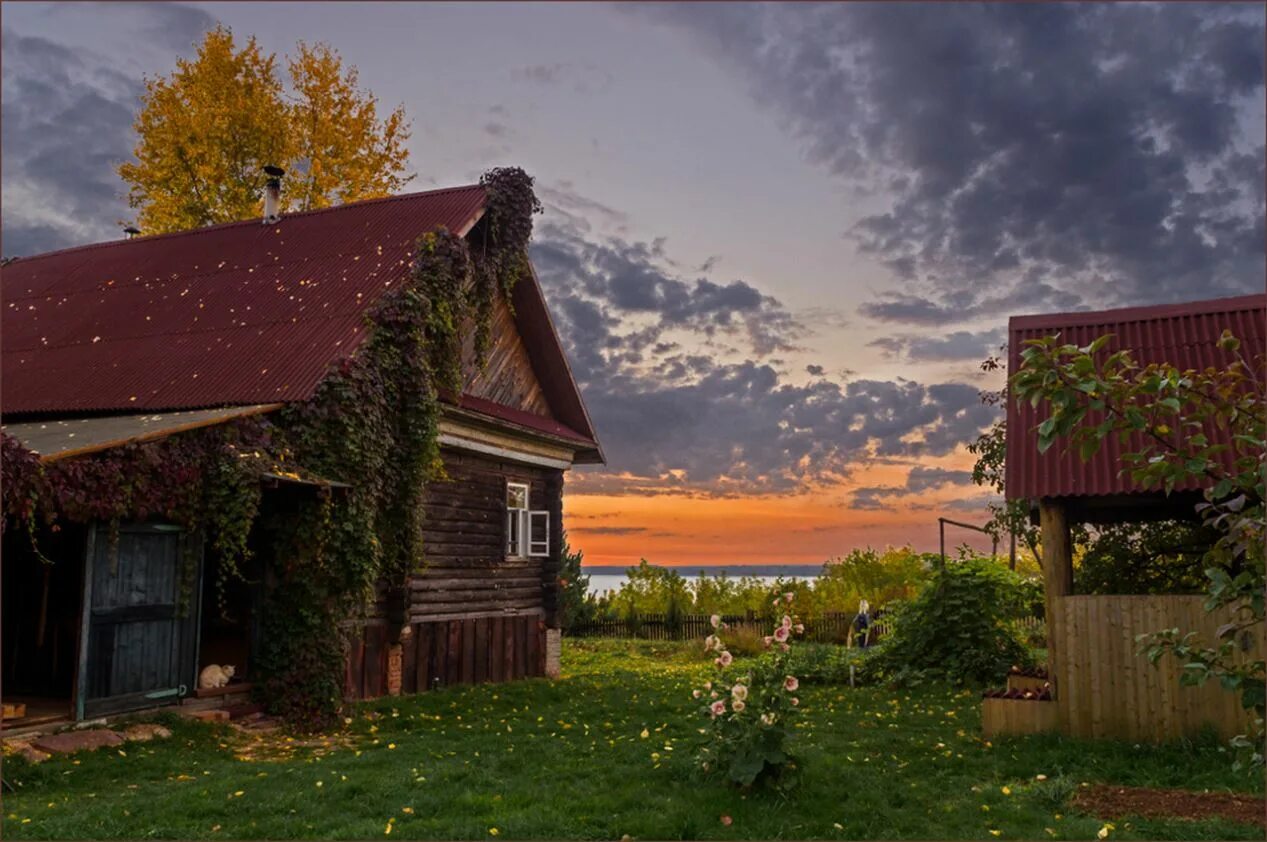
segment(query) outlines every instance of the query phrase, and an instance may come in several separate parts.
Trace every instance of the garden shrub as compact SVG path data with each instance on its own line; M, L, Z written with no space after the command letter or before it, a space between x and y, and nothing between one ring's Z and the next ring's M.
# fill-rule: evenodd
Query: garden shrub
M897 683L910 683L928 679L948 681L957 684L979 684L1003 679L1011 665L1030 665L1033 659L1020 639L1014 621L1024 612L1026 593L1021 576L989 559L979 558L950 563L936 573L914 601L894 611L892 631L878 655L878 666Z
M793 613L793 592L788 592L774 601L786 611L770 635L762 638L768 652L739 666L721 636L728 628L713 614L712 623L717 632L706 640L707 648L718 653L714 662L717 669L715 677L693 692L693 696L704 704L699 713L708 718L710 727L702 729L707 736L697 755L698 767L707 775L724 775L730 783L746 788L763 784L787 791L795 782L795 762L788 745L799 712L798 679L788 668L793 637L805 631Z
M763 655L767 650L761 630L748 625L742 626L727 626L727 648L734 656L756 656Z
M876 661L883 650L879 647L867 649L849 649L836 645L816 643L805 643L795 647L789 656L788 671L797 676L802 683L813 684L848 685L851 678L849 668L853 667L853 682L859 686L878 683L880 676Z

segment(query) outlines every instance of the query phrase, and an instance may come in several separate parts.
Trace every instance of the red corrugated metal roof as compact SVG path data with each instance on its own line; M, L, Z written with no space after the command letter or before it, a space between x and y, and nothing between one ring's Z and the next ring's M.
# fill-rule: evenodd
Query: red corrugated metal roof
M1170 363L1182 369L1201 369L1226 365L1232 359L1217 347L1218 338L1226 328L1242 340L1247 357L1261 353L1267 343L1267 295L1257 295L1170 305L1102 311L1014 317L1009 322L1009 376L1017 370L1024 341L1059 333L1064 342L1084 346L1103 334L1114 334L1104 353L1129 348L1139 364ZM1145 492L1123 474L1121 454L1136 448L1132 444L1120 445L1115 437L1108 438L1096 455L1086 462L1059 442L1042 455L1038 454L1035 428L1046 416L1045 406L1035 408L1012 401L1007 410L1006 496L1010 499L1075 496L1104 496ZM1184 488L1202 487L1194 481Z
M468 186L361 202L324 210L288 215L272 226L257 219L180 233L75 248L18 260L2 269L3 309L0 324L3 364L0 406L6 417L24 414L130 410L168 410L295 400L308 397L333 361L350 353L362 337L364 312L377 297L405 276L417 236L441 226L463 233L477 220L485 201L482 187Z

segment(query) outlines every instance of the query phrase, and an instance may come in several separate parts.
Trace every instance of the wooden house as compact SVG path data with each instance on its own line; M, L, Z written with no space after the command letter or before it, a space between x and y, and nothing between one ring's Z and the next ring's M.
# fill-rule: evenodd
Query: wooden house
M1216 640L1216 630L1229 619L1228 612L1206 613L1203 595L1079 594L1069 527L1074 523L1109 524L1169 519L1199 521L1195 506L1204 499L1205 483L1193 480L1168 493L1135 485L1121 456L1138 445L1109 437L1088 461L1061 443L1039 454L1036 429L1047 409L1010 400L1007 409L1006 492L1008 499L1027 501L1041 529L1049 666L1060 730L1076 736L1145 740L1175 739L1193 735L1209 725L1227 736L1244 733L1249 721L1236 694L1222 690L1214 680L1201 687L1180 686L1180 660L1166 656L1154 668L1140 652L1137 637L1170 628L1196 632L1209 644ZM1024 342L1058 334L1063 342L1085 347L1101 335L1112 334L1104 354L1127 348L1139 364L1172 364L1183 370L1229 365L1233 357L1219 348L1219 335L1230 329L1251 355L1267 346L1267 296L1261 295L1126 309L1013 317L1009 324L1009 376L1019 370ZM1246 658L1261 658L1264 645L1261 636L1240 641Z
M374 301L408 273L417 237L442 226L474 243L482 236L485 188L469 186L367 201L265 221L258 219L185 232L104 243L18 259L2 268L3 378L0 399L4 430L45 461L80 459L125 445L276 412L290 402L308 399L334 363L351 355L365 337L365 314ZM602 453L535 276L528 276L493 314L491 350L483 367L474 365L473 341L467 341L464 390L444 404L439 437L448 480L428 486L424 569L408 580L406 604L391 612L381 601L351 633L344 695L355 698L421 690L453 682L496 681L554 672L558 659L557 574L561 546L563 477L571 465L602 462ZM55 563L41 564L18 529L5 531L0 678L6 700L26 703L27 722L96 716L164 704L213 705L249 690L258 640L260 585L241 585L227 595L227 610L213 610L209 568L200 572L194 611L177 612L177 564L193 540L178 525L150 520L119 527L117 553L105 552L105 524L70 525L42 537L40 548ZM238 674L227 689L209 694L197 689L197 674L209 664L233 664ZM280 474L264 477L266 501L306 493L304 481Z

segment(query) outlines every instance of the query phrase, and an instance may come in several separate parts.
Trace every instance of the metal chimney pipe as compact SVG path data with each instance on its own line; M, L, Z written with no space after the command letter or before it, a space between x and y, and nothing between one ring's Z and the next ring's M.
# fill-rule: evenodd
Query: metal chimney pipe
M281 179L285 171L277 166L264 166L264 171L270 177L265 186L263 224L274 224L280 220L280 209Z
M141 234L141 231L137 228L133 226L129 226L122 229L128 239L132 239Z

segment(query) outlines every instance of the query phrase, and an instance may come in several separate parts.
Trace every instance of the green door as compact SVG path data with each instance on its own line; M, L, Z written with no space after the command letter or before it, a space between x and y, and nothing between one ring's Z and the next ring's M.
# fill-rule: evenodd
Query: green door
M111 553L109 528L100 525L89 531L86 554L83 628L76 716L80 719L176 702L195 686L201 545L175 525L147 523L120 525L116 552ZM182 585L188 581L192 586L182 599Z

